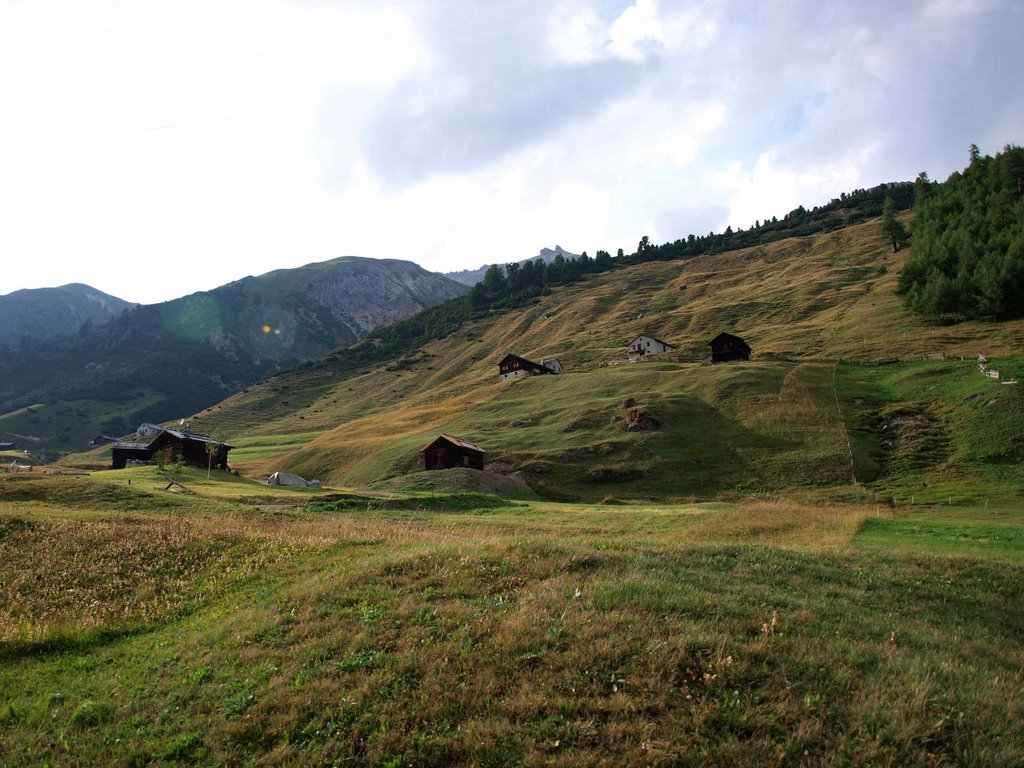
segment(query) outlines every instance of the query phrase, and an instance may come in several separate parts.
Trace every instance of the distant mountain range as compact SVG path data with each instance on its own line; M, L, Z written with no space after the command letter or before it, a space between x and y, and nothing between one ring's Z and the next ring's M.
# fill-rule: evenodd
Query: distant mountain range
M115 297L84 284L73 283L54 288L22 289L0 297L0 344L15 345L24 337L31 339L40 339L78 332L85 324L100 325L119 315L124 311L135 308L138 304Z
M481 281L490 264L486 264L476 269L444 273L444 276L462 284L470 287ZM578 254L569 253L556 244L555 249L543 248L537 256L522 260L517 263L522 264L528 261L540 261L546 264L554 260L555 256L561 254L565 259L577 258Z
M423 309L466 292L468 287L407 261L371 259L349 256L292 269L283 269L163 303L140 306L99 323L71 322L65 335L43 338L42 334L30 335L24 342L0 348L0 440L13 438L60 451L82 448L96 433L127 434L143 421L162 421L190 414L267 375L364 338L373 329L413 315ZM23 304L25 313L33 312L31 305Z

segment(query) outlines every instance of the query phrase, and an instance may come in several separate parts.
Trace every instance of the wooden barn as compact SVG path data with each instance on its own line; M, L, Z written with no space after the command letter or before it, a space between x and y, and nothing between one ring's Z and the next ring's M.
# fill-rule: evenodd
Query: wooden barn
M628 346L628 359L631 361L636 361L641 359L645 356L665 353L675 350L675 347L664 342L656 338L644 335L640 335L631 341Z
M425 470L437 470L461 467L483 470L483 465L484 450L467 440L443 433L422 449Z
M162 456L165 463L170 464L178 462L180 457L185 464L202 468L210 466L224 471L228 470L227 456L233 446L223 443L217 443L208 436L165 429L150 442L118 442L113 445L112 469L121 469L127 466L128 461L151 461L158 455ZM212 460L207 448L212 445Z
M162 452L165 463L169 464L177 462L180 456L187 465L206 468L211 460L208 451L208 446L212 446L212 467L226 471L228 470L227 456L233 446L223 443L217 443L206 435L187 433L166 429L149 444L149 448L155 457L158 452Z
M710 361L714 363L741 360L750 360L752 356L752 351L749 345L741 338L723 331L710 342L712 352Z
M561 373L562 369L556 358L544 362L548 364L534 362L510 353L505 356L499 363L499 380L501 381L538 375L550 375Z

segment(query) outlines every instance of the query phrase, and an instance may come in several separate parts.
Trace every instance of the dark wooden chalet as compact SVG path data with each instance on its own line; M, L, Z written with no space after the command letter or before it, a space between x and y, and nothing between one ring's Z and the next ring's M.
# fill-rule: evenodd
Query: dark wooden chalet
M227 456L233 446L223 443L218 443L206 435L188 433L166 429L148 445L154 456L159 452L163 453L165 463L169 464L177 462L181 456L185 464L206 468L211 461L208 446L212 451L212 467L226 471L228 470Z
M712 352L711 359L712 363L740 360L750 360L752 356L752 351L750 347L743 339L728 333L722 332L710 342Z
M483 458L485 453L482 449L466 440L448 434L442 433L420 451L424 454L424 470L437 470L461 467L483 470Z
M151 461L160 454L166 464L176 463L181 459L185 464L203 468L210 466L226 471L228 470L227 456L233 446L223 443L218 443L208 436L165 429L150 442L116 442L113 447L112 469L124 469L129 461ZM212 449L212 458L207 447Z
M515 378L519 378L537 375L552 375L561 372L561 366L555 360L558 370L541 363L534 362L510 353L505 356L499 363L499 380L503 381Z

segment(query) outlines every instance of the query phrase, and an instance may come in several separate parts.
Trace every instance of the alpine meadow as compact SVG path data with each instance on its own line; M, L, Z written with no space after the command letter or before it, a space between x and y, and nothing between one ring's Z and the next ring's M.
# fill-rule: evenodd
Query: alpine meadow
M973 152L970 166L947 181L886 184L743 229L656 245L643 237L634 251L490 266L472 289L412 298L423 311L370 323L325 356L309 330L304 353L279 353L277 369L257 353L261 338L236 340L230 369L237 392L151 424L158 438L123 431L118 442L70 453L71 437L46 443L57 462L5 448L0 492L0 766L316 766L1024 765L1024 491L1024 250L1024 166L1020 147L993 156ZM155 375L130 403L102 395L117 379L117 360L145 368L144 346L161 361L179 345L156 310L129 309L109 325L8 352L33 399L0 416L0 438L31 433L34 415L80 410L126 426L148 399L170 402L172 387ZM46 385L43 362L87 357L90 338L110 341L80 398L72 391L84 374ZM183 318L194 303L254 286L282 308L294 295L263 278L170 304ZM306 328L343 322L304 308L294 314ZM312 265L292 281L307 286L327 272ZM216 365L216 354L205 348L195 365Z

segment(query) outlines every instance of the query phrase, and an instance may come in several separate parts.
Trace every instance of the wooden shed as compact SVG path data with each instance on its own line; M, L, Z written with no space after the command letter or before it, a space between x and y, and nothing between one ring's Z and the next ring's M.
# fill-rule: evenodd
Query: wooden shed
M129 461L149 462L153 456L153 452L149 447L149 443L143 442L138 442L118 441L112 445L112 469L124 469L127 465Z
M483 458L486 451L466 440L443 432L420 451L424 457L424 470L437 470L461 467L483 470Z
M740 360L750 360L752 356L752 351L749 345L741 338L723 331L710 342L712 352L711 359L712 363Z

